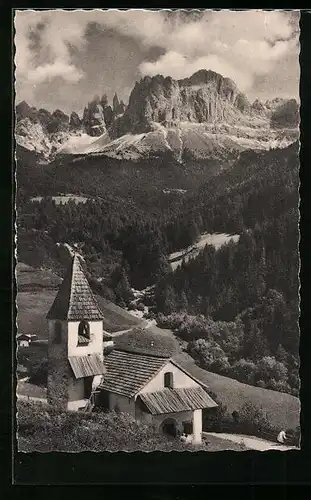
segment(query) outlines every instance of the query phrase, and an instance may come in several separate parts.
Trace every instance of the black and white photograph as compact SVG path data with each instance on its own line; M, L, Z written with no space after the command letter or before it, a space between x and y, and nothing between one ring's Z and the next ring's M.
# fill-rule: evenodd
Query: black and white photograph
M17 9L14 13L14 90L16 293L16 435L18 452L189 451L279 451L300 450L299 348L300 332L299 181L300 121L299 10L195 10L101 9L61 10Z

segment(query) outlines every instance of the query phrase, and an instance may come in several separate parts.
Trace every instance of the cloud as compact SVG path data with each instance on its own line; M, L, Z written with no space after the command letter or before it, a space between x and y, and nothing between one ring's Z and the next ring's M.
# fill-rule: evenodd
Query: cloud
M238 12L221 11L204 13L200 19L192 22L176 24L162 36L163 46L168 51L152 63L145 62L139 66L143 75L160 73L177 78L189 77L196 69L211 69L233 79L243 91L249 89L258 75L265 75L272 71L276 64L293 53L298 59L298 15L294 16L290 13L275 11L268 12L260 11L242 11Z
M15 46L16 50L15 59L16 90L17 96L21 93L31 97L37 85L56 78L60 78L69 83L77 83L83 76L82 71L75 67L71 60L71 47L82 49L85 43L84 35L87 22L70 22L70 12L50 11L17 11L15 18Z
M160 73L177 78L187 77L198 69L211 69L233 79L242 90L248 90L258 77L274 73L280 62L290 61L294 57L298 58L299 12L267 11L156 11L137 10L122 11L111 10L69 11L56 10L48 11L17 11L15 18L16 72L17 90L24 89L25 94L29 94L34 87L55 78L61 78L69 84L77 82L84 77L77 58L73 61L72 52L74 48L83 57L87 42L86 32L90 23L95 23L103 30L109 29L136 40L145 48L156 47L161 49L162 54L153 62L146 60L139 67L142 75Z
M151 75L161 74L164 76L170 76L176 79L181 79L185 77L190 76L197 71L203 68L210 69L225 76L234 80L238 87L245 90L251 86L252 80L247 73L238 70L231 65L225 60L218 56L214 55L199 57L193 60L189 60L185 56L175 52L171 51L163 55L155 62L145 62L140 65L140 70L143 75Z
M28 82L35 84L39 84L57 77L61 77L66 81L70 83L77 83L84 76L82 72L78 70L75 66L65 63L60 60L58 60L52 64L47 64L39 66L33 70L28 72Z

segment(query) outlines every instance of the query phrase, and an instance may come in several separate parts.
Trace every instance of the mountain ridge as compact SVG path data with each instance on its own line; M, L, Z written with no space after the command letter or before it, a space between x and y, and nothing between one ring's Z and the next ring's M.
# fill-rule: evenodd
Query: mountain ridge
M251 104L232 80L210 70L199 70L188 78L178 80L160 75L146 76L134 85L127 106L114 95L112 106L108 102L107 95L97 96L84 108L82 118L74 110L70 116L59 110L52 112L31 107L24 101L16 106L16 140L19 145L42 155L46 163L57 155L100 154L110 157L137 160L166 155L173 157L182 163L187 159L195 160L206 159L221 160L227 151L236 158L240 151L247 149L268 149L272 147L285 147L298 138L299 108L296 100L276 98L271 101L262 102L257 99Z

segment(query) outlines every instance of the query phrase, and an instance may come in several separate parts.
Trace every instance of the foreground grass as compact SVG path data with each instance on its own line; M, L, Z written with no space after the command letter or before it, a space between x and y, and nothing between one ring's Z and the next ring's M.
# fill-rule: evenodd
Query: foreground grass
M151 426L143 423L138 423L129 415L115 412L103 413L66 412L46 404L17 401L18 449L22 452L46 452L57 451L72 452L95 451L199 451L221 451L225 450L242 451L246 447L210 435L207 440L200 446L195 447L167 437Z
M178 450L176 451L193 450L192 446L176 440L171 440L150 426L142 423L138 423L130 415L112 412L104 413L67 412L45 404L18 401L17 406L18 438L18 445L19 451L29 452L36 451L44 452L55 451L77 452L84 451L133 451L137 450L144 451L160 450L165 451Z

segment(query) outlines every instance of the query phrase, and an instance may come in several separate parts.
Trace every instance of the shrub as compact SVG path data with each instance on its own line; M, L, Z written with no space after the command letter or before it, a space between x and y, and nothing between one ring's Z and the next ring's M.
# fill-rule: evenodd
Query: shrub
M202 414L202 425L204 431L209 431L220 432L224 430L224 426L226 426L229 420L229 415L227 412L227 407L220 401L215 393L209 390L208 393L211 397L218 405L216 408L208 409L203 409Z
M28 374L29 372L29 382L35 385L46 387L47 383L48 365L48 361L46 357L42 358L44 359L36 358L34 359L29 361Z
M113 451L123 450L132 451L136 450L147 451L159 450L164 451L193 449L191 445L185 444L177 440L171 440L150 425L140 422L136 422L132 416L123 413L109 412L89 413L64 411L59 408L35 403L27 403L18 401L18 434L23 451L68 451L75 452L91 450L96 451L108 450Z
M262 435L265 433L270 432L277 437L277 430L273 428L270 424L266 415L263 411L261 407L256 406L250 402L246 402L243 406L239 413L239 420L236 425L240 432L247 434L254 435Z
M269 380L274 379L278 382L287 380L287 373L288 373L287 369L283 363L278 361L272 356L264 356L257 364L257 369L258 377L266 381Z
M209 369L218 373L226 373L230 367L228 360L224 352L219 345L215 342L202 339L199 339L188 343L188 351L198 363L201 367L205 369Z
M246 359L242 358L240 360L235 363L232 367L231 374L238 380L242 382L250 384L254 384L255 377L256 371L256 367L255 363L249 360L244 360Z
M292 391L292 390L289 385L286 381L280 381L282 380L276 381L275 379L271 379L266 385L267 388L277 391L287 393L291 393Z

